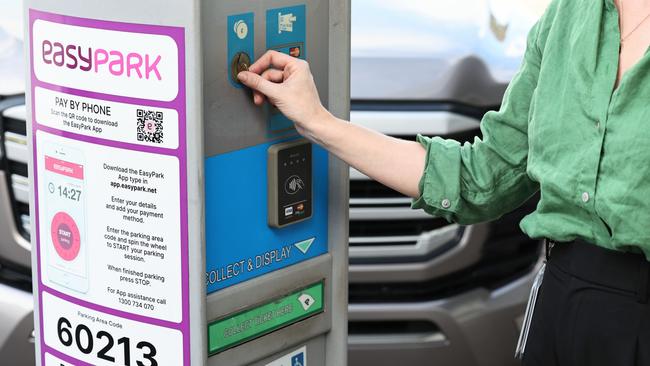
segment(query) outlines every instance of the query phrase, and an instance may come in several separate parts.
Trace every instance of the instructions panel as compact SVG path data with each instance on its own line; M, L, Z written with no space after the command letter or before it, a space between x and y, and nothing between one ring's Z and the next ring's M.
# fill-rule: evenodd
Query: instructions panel
M32 69L33 141L37 252L38 260L41 365L189 365L189 313L185 120L184 32L182 28L119 23L70 17L30 10Z

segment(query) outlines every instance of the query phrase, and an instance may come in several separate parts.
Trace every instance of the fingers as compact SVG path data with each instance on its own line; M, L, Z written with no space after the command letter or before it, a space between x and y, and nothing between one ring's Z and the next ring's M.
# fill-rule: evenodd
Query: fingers
M249 67L249 71L257 74L261 74L265 70L274 67L279 69L283 69L291 62L297 60L293 57L276 51L270 50L272 51L268 51L254 63Z
M261 77L271 82L277 83L281 83L284 79L284 75L282 71L275 69L268 69L262 73ZM257 106L263 104L266 98L265 98L264 94L254 90L253 93L254 102Z
M253 90L253 99L255 104L260 105L264 103L266 97L274 98L281 88L278 84L282 83L285 79L285 71L290 74L302 68L302 64L306 64L305 62L288 55L275 51L268 51L254 63L249 67L248 71L241 72L238 76L240 82Z
M249 73L243 72L238 75L238 79L245 85L252 89L253 93L253 99L255 104L260 105L264 103L265 95L272 91L272 83L281 83L284 78L282 71L274 69L268 69L260 76L253 73Z
M255 73L247 71L242 71L238 76L239 81L248 87L263 94L268 95L274 95L277 90L277 85L270 81Z
M268 69L262 73L261 76L267 80L268 80L275 83L280 83L284 81L284 74L282 71L275 69Z

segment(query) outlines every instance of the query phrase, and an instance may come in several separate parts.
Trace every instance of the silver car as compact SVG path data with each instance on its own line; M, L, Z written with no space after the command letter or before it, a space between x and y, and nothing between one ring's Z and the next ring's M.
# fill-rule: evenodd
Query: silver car
M349 360L351 366L433 364L440 366L504 366L517 364L513 357L520 324L534 271L540 260L540 243L529 239L519 230L518 222L535 208L536 197L516 211L494 222L464 227L410 209L410 199L372 180L355 170L351 170L350 203L350 253ZM480 134L480 119L486 111L499 107L505 88L518 68L525 49L527 32L546 7L546 1L422 0L352 0L352 122L401 138L412 140L419 134L471 141Z
M23 68L22 1L3 2L0 14L0 122L0 140L2 144L0 148L0 359L16 366L28 366L34 364L33 332L33 301L31 293L31 283L29 229L29 219L27 169L27 146L25 125L24 88L25 73Z

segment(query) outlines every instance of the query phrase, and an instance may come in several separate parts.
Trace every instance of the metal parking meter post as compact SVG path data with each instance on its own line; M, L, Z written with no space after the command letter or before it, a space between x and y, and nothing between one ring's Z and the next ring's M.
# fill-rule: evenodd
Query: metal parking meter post
M30 156L31 205L37 365L167 365L344 366L347 358L347 305L348 167L323 149L300 138L291 122L272 106L261 108L252 105L250 92L238 83L235 76L269 48L309 61L323 102L339 117L349 118L350 0L126 1L26 0L25 10L28 70L27 127Z

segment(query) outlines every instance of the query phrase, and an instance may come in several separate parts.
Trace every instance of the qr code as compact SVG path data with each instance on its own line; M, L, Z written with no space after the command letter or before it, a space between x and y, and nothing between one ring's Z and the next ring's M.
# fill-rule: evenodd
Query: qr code
M158 144L163 144L163 112L137 109L137 137L138 141L141 141Z

